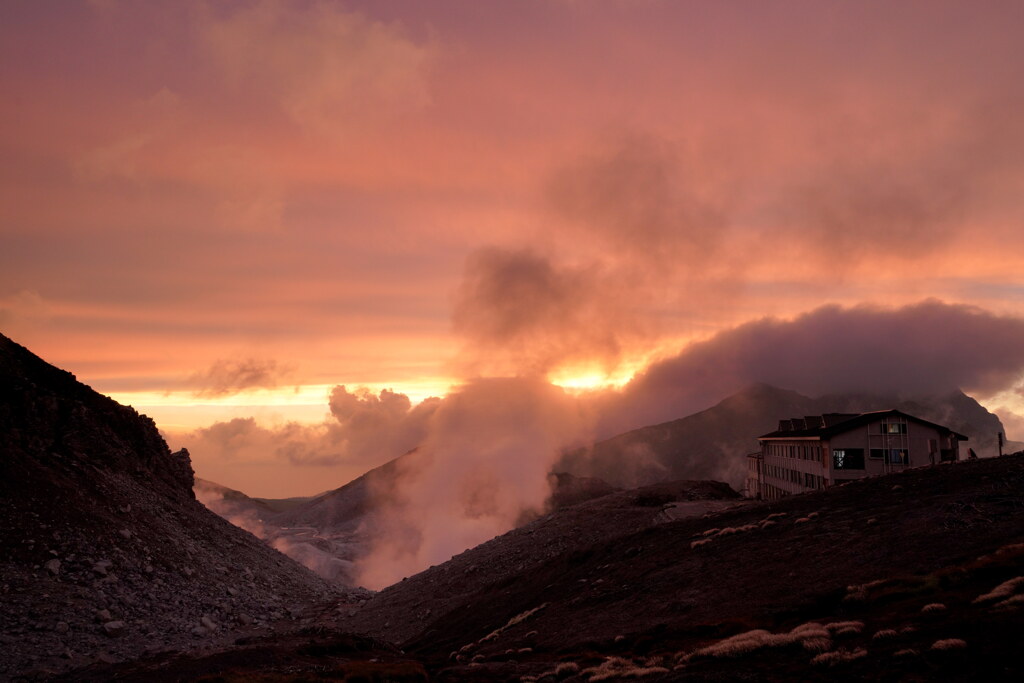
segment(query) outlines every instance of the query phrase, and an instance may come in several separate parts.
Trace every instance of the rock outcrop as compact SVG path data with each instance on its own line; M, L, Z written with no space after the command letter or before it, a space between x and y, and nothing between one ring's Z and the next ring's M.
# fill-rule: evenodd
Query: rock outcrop
M339 595L338 589L208 510L193 497L193 474L187 450L171 453L152 420L78 382L72 374L51 366L0 334L0 679L36 670L45 674L97 662L116 661L156 650L183 650L238 636L238 629L266 629L279 620L298 619L312 606Z

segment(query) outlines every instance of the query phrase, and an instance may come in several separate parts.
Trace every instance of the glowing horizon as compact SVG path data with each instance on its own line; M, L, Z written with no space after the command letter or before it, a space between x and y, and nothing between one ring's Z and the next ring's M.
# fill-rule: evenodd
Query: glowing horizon
M0 331L93 387L154 417L178 447L193 438L195 469L236 488L316 488L325 478L344 481L387 459L408 440L391 434L403 415L480 378L547 378L574 397L624 390L658 361L759 319L795 320L826 305L896 309L931 300L1024 318L1024 161L1022 17L1016 2L959 0L843 3L569 2L534 0L469 9L462 0L192 1L168 3L73 0L64 3L5 3L0 13ZM1006 381L979 394L1002 410L1010 433L1024 435L1021 381ZM722 360L700 382L737 371ZM934 341L919 337L925 359Z

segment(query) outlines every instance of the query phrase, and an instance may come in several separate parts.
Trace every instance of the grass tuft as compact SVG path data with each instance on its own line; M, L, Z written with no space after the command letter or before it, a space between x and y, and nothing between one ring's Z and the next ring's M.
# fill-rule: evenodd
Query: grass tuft
M819 654L810 661L814 665L819 665L834 666L859 659L867 656L867 651L862 648L858 648L852 651L840 650Z
M1024 576L1019 576L997 585L991 592L978 596L972 603L980 603L1006 599L1016 594L1020 589L1024 588Z
M967 645L965 640L954 638L947 639L941 639L932 644L931 649L934 650L944 651L965 649Z

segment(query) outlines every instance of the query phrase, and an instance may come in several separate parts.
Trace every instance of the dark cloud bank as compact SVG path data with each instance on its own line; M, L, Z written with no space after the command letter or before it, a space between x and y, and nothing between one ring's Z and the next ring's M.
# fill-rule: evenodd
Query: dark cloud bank
M752 383L766 383L814 396L829 393L856 392L913 396L961 389L969 393L986 394L1011 387L1024 371L1024 319L999 316L978 308L930 300L900 308L826 306L789 321L766 319L750 322L691 346L677 356L654 364L631 382L621 393L603 399L599 432L605 434L693 413Z

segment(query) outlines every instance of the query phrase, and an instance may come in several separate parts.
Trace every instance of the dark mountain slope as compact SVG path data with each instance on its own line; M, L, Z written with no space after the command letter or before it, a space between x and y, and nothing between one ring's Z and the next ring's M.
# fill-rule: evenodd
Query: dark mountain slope
M843 677L889 680L1017 680L1024 667L1016 652L1024 623L1024 596L1024 578L1010 584L1001 597L973 602L1003 583L1024 575L1024 455L959 463L862 481L769 504L755 502L699 517L646 526L630 534L587 540L538 563L547 546L520 543L526 526L381 592L348 625L396 638L405 650L421 657L439 680L497 680L552 671L560 663L596 667L613 655L625 658L622 668L665 667L648 680L753 680L832 680ZM784 634L810 620L825 624L852 621L845 633L826 633L825 651L858 654L850 663L833 654L841 669L810 663L819 652L783 643L721 657L697 652L755 628ZM518 565L523 569L476 580L463 564L479 553L490 564ZM580 521L566 518L560 532L572 538ZM934 642L961 638L947 649L931 650ZM600 680L596 673L566 680ZM416 612L420 605L431 605L430 612Z
M268 500L253 498L244 493L207 480L196 477L194 481L193 491L197 498L209 507L207 500L215 500L222 504L227 509L231 511L242 511L256 515L271 515L278 511L273 504L273 499ZM227 517L226 513L219 510L213 510L222 516Z
M230 522L250 531L268 543L328 580L350 586L354 583L354 563L367 552L373 539L373 513L379 504L386 501L397 481L402 462L417 455L415 450L374 469L337 489L303 501L290 501L282 507L281 501L254 499L245 494L211 482L197 480L195 491L204 505ZM550 509L556 509L605 495L617 489L598 479L558 473L549 477L552 494L549 504Z
M1024 672L1018 649L1024 622L1024 454L909 471L791 498L773 504L748 502L715 511L720 485L690 482L617 493L554 513L384 590L362 608L325 611L315 626L285 637L248 639L229 649L197 656L159 656L117 666L76 672L68 680L264 680L477 681L734 681L978 681L1019 681ZM396 641L400 650L373 639L345 635L352 627ZM670 498L692 498L669 507Z
M473 602L493 589L531 574L557 558L575 560L586 556L594 546L615 539L622 539L652 526L683 516L700 516L709 512L745 504L727 485L717 482L678 481L614 493L561 509L460 554L443 564L431 568L384 590L359 611L357 618L347 626L401 643L414 636L438 615L448 613L464 602Z
M152 421L77 382L72 374L54 368L7 338L0 335L0 642L0 678L31 669L54 671L100 659L121 659L152 649L199 647L231 635L233 629L265 626L336 595L336 591L312 573L207 510L192 497L193 475L187 451L170 453Z
M598 443L589 452L578 451L564 457L561 467L570 472L599 477L615 485L628 487L678 479L714 479L728 482L735 487L742 487L745 474L745 455L758 449L757 436L776 429L779 419L832 412L856 413L892 408L944 425L969 437L968 445L983 456L996 454L996 434L1003 430L999 419L961 391L942 396L908 398L890 395L831 395L812 398L790 391L761 384L753 386L704 411L662 424L640 428Z

